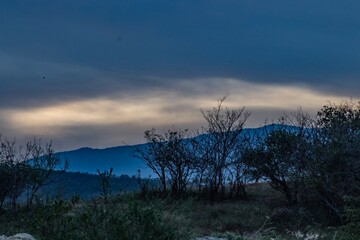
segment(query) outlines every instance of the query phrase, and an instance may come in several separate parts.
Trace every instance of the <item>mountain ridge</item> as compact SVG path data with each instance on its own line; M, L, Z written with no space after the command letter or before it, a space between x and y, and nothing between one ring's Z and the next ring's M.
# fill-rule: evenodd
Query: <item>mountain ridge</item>
M61 158L69 160L70 167L67 171L96 174L97 170L103 171L112 168L114 169L114 174L118 176L123 175L133 176L138 174L138 170L140 170L141 177L145 178L149 177L153 178L156 177L152 170L148 168L142 160L135 157L133 153L134 149L139 147L142 148L148 144L146 143L131 145L115 146L104 148L97 148L83 147L78 149L60 152L59 153ZM271 124L255 128L243 128L241 135L249 134L250 135L261 134L263 135L268 128L273 130L284 126L280 124ZM196 136L194 138L201 136L202 135Z

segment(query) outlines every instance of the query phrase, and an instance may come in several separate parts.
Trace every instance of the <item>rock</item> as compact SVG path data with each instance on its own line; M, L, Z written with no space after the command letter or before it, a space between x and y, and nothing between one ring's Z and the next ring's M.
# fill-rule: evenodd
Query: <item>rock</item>
M35 240L35 238L29 234L25 233L20 233L9 237L3 236L5 235L0 236L0 240Z
M18 234L17 234L13 236L9 237L9 240L35 240L34 237L29 234L25 233L20 233Z

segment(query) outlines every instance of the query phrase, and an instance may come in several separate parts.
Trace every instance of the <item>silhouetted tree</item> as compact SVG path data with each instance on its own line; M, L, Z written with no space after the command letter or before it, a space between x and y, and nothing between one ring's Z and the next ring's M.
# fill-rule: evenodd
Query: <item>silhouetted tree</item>
M111 193L111 191L110 180L113 175L113 168L108 169L110 170L106 170L102 172L101 171L97 169L98 179L98 181L100 188L101 195L103 196L105 204L109 203L108 202L108 198Z
M64 170L68 169L68 163L66 159L63 163L58 153L57 155L52 146L52 141L44 146L42 145L40 140L34 138L33 141L27 143L26 147L29 154L28 158L27 163L30 168L29 174L28 191L28 207L31 207L35 196L40 188L49 183L48 181L50 176L56 168L59 170Z
M10 200L13 211L16 210L17 200L21 194L28 192L28 207L31 207L35 195L41 187L45 185L50 175L54 170L56 168L61 168L61 160L54 151L51 143L43 147L40 140L35 139L27 143L25 149L21 146L17 146L15 140L11 141L3 137L0 137L0 165L1 169L0 194L0 207L2 207L6 197ZM63 164L65 169L67 164Z
M162 186L162 192L166 192L167 188L167 182L170 182L171 191L174 196L179 197L184 193L188 185L193 168L193 158L191 141L187 139L188 130L170 130L162 134L158 134L155 129L145 131L145 138L148 144L146 145L145 149L140 147L136 148L134 154L138 157L144 160L146 165L152 169L159 178Z
M251 168L255 179L267 179L272 187L284 194L289 204L292 205L297 203L299 190L303 186L306 163L305 151L302 136L290 131L285 127L282 129L271 130L264 139L258 139L257 146L250 150L244 155L244 159Z
M316 122L317 135L313 143L313 158L309 167L311 181L314 185L320 195L321 199L332 213L334 213L341 221L342 212L344 205L344 196L358 196L360 192L360 103L350 101L338 105L334 104L330 104L323 106L317 115Z
M210 199L213 200L220 195L223 198L225 194L225 189L227 182L227 172L233 164L236 157L236 149L240 148L241 141L240 136L243 129L244 125L250 114L249 112L245 111L245 108L231 109L223 106L226 96L218 101L218 105L212 109L207 111L202 111L203 116L207 123L207 127L202 129L201 135L196 138L196 147L199 173L202 180L203 178L208 188Z

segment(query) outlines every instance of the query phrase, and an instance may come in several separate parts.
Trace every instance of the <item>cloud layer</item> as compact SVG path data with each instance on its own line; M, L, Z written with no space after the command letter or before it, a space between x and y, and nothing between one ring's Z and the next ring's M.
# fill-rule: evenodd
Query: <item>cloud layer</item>
M232 105L247 106L255 111L253 115L273 118L283 111L300 106L312 110L328 101L360 96L360 31L360 3L350 0L306 0L302 1L268 0L247 1L243 0L202 0L198 1L182 0L111 0L107 1L87 0L68 0L58 1L38 0L30 1L15 0L3 2L0 11L0 89L0 132L18 136L35 135L51 136L59 140L64 148L74 146L82 141L86 145L116 144L116 133L122 141L136 142L141 131L150 126L162 127L171 124L190 126L199 126L202 117L198 114L199 109L213 106L218 98L230 91ZM251 121L257 124L264 119Z
M206 124L201 115L201 109L206 110L217 104L216 100L220 98L228 92L230 95L224 104L229 108L239 108L244 106L253 113L247 123L247 127L256 127L263 124L265 120L276 121L281 115L295 111L300 107L300 102L306 111L313 113L328 101L342 101L348 99L344 97L338 97L324 94L305 88L277 85L255 84L233 79L225 79L216 78L212 79L179 80L173 89L150 91L143 89L136 94L124 96L122 91L109 97L101 97L62 102L37 107L15 108L3 110L0 115L0 119L10 132L29 137L34 135L47 139L54 139L59 146L64 149L84 146L103 147L121 144L133 144L143 142L143 131L154 127L160 130L164 130L175 127L197 129Z

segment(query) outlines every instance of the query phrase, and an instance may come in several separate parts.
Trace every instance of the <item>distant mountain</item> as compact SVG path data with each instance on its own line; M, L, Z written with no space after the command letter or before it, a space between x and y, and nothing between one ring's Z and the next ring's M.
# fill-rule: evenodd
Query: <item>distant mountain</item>
M77 172L96 173L97 169L101 171L108 170L112 167L114 170L114 174L119 176L122 175L126 175L131 176L136 175L138 170L142 171L141 172L141 177L145 178L151 175L151 177L155 177L152 171L146 166L142 160L137 158L133 156L133 151L136 146L142 148L146 146L146 144L140 144L142 145L126 146L120 146L102 149L85 148L81 148L76 150L68 151L59 153L62 159L67 159L69 162L71 168L67 171Z
M140 170L142 179L150 176L153 178L157 176L146 166L142 160L133 156L132 152L135 147L145 148L147 144L139 144L141 145L127 146L119 146L102 149L82 148L75 150L63 152L60 152L60 156L64 159L69 159L70 167L69 171L75 172L92 173L96 173L97 169L101 171L110 169L111 167L114 168L114 174L119 176L122 175L127 175L131 176L136 175L138 170ZM268 130L278 129L283 126L277 124L273 124L258 128L247 128L242 131L242 136L253 136L257 134L261 135L265 135ZM290 130L295 127L287 126Z

